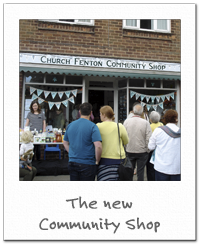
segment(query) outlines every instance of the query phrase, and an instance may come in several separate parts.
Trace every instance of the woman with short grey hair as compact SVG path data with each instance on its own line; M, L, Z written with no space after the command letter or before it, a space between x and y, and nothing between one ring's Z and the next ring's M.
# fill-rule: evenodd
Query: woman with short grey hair
M163 125L160 121L159 123L160 119L160 117L161 117L159 113L155 111L152 111L150 115L150 120L151 126L150 124L152 131L152 132L158 127Z

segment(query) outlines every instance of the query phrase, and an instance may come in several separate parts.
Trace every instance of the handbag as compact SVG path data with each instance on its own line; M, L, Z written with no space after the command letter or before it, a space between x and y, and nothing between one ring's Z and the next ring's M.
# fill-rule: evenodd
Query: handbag
M126 153L126 158L121 160L118 170L119 178L120 181L132 181L133 179L133 172L134 172L132 164L129 158ZM119 141L120 155L120 160L121 158L121 154L120 139L119 126L117 122L118 132Z

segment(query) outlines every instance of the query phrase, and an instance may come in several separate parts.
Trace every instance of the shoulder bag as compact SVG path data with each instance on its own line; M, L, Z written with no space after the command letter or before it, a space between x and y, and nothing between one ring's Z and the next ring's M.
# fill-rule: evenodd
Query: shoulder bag
M120 137L119 126L117 122L118 131L119 143L120 153L120 157L121 161L118 169L119 179L121 181L132 181L133 179L133 172L134 172L132 164L128 156L126 154L126 158L125 159L121 159L121 154Z

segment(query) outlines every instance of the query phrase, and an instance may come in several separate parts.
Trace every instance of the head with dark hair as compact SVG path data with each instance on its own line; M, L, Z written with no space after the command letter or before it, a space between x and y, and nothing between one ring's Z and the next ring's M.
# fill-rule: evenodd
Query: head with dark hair
M33 113L36 111L38 111L36 112L41 113L41 107L37 100L33 100L35 101L32 101L30 107L31 113L35 114Z
M92 105L90 103L86 102L84 102L84 103L80 105L80 112L82 116L89 116L91 113L92 109Z
M113 109L109 106L106 105L106 106L101 107L100 109L100 113L109 119L113 121L115 120Z
M178 121L178 113L174 110L170 109L166 111L164 115L163 120L164 124L171 123L175 123L175 125Z

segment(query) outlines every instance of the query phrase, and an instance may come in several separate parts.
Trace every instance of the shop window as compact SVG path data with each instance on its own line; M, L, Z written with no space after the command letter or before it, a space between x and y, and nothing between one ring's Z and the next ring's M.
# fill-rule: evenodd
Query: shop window
M71 24L87 25L94 25L94 20L88 19L39 19L39 21L50 22L58 23Z
M171 31L171 24L170 20L160 20L142 19L126 19L128 20L123 20L123 28L125 29L129 29L145 31L159 32L163 32L170 33Z
M63 84L63 80L64 76L62 75L51 75L47 74L46 77L46 83L59 84Z
M82 85L82 80L83 82L82 76L66 76L66 84L70 84L74 83L77 84Z
M44 74L34 73L27 73L29 72L25 73L25 82L28 83L43 83L44 79Z
M122 123L126 120L127 116L127 90L125 89L123 90L119 90L118 93L119 102L118 111L118 120L121 124Z
M160 88L161 82L160 80L146 80L146 87L153 88Z
M144 80L142 79L130 79L129 82L129 86L132 87L144 87Z
M176 84L175 81L163 81L163 88L175 88Z
M108 82L94 81L90 81L89 84L90 87L100 87L113 88L113 82Z
M119 88L126 87L127 87L127 79L123 80L118 81L118 86Z

